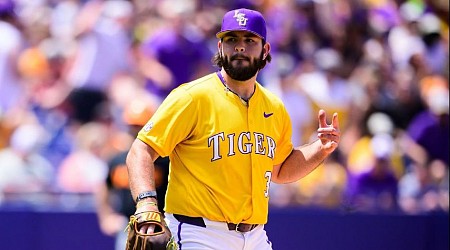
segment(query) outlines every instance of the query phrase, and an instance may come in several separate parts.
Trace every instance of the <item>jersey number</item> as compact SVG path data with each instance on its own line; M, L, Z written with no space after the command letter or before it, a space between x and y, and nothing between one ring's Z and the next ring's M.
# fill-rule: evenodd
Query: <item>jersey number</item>
M266 186L266 190L265 188L264 194L266 198L269 196L269 190L271 181L272 173L271 171L267 171L266 173L265 171Z

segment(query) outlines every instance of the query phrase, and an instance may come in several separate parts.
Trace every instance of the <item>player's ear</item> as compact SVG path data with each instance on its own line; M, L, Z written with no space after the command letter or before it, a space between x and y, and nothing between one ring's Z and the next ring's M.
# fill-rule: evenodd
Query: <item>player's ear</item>
M263 60L265 60L270 52L270 45L269 43L265 43L263 47Z

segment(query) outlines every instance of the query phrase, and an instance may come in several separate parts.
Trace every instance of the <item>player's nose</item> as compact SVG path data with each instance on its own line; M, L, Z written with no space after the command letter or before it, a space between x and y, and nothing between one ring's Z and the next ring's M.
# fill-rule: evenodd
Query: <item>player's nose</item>
M244 52L245 50L245 48L244 43L240 42L236 44L235 49L236 52Z

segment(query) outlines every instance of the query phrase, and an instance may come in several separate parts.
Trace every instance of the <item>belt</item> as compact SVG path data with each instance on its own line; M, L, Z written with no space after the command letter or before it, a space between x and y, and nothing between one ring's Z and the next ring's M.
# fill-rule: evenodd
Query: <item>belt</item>
M180 222L206 228L206 225L202 217L190 217L182 215L177 214L173 214L174 217ZM258 226L258 224L251 224L241 223L237 224L231 223L226 223L228 227L229 230L239 232L248 232L252 230Z

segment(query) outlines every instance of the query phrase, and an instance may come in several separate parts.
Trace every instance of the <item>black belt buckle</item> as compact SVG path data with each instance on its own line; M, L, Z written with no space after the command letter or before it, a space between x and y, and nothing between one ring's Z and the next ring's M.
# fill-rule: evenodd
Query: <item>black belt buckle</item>
M235 225L235 231L238 232L242 232L242 230L238 227L243 224L239 223Z

